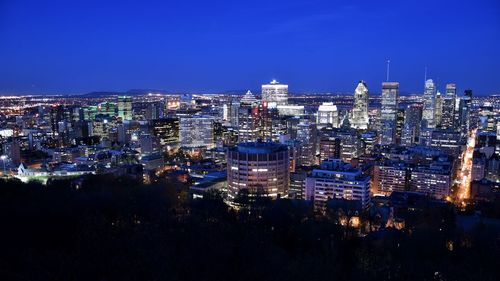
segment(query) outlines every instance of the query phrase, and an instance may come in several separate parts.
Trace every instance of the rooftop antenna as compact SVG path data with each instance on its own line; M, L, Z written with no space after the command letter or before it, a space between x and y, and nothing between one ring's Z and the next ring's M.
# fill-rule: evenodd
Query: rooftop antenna
M424 82L427 81L427 68L425 65L424 76Z
M391 60L387 59L387 69L386 78L386 82L389 82L389 75L390 65L390 61Z

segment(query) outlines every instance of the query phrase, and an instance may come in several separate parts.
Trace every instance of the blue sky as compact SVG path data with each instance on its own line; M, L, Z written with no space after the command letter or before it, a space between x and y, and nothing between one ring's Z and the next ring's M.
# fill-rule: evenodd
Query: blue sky
M274 78L289 84L292 92L322 92L353 91L358 80L365 79L371 92L380 92L380 83L385 80L386 60L391 59L391 80L399 81L401 92L423 92L424 68L428 67L428 77L436 80L441 91L448 82L456 82L460 92L469 87L481 95L500 93L500 0L464 1L297 1L217 1L49 1L0 0L0 93L82 93L94 91L122 91L143 88L180 92L207 92L233 90L258 89L262 83Z

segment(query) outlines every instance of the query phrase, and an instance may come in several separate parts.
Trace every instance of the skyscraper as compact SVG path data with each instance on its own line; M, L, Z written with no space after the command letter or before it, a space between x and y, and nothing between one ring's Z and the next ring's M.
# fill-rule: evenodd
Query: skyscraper
M250 92L252 91L247 91L247 93L241 98L240 103L243 104L251 105L257 103L258 103L258 101L255 96Z
M404 124L402 131L402 137L401 144L408 146L416 142L420 134L420 125L422 118L422 113L423 109L422 105L418 104L412 104L407 107L405 111Z
M331 102L325 102L318 107L317 118L317 123L318 129L320 129L325 126L329 124L334 128L338 128L339 126L339 120L337 106L335 105Z
M354 97L354 104L352 112L352 118L350 121L352 128L359 129L367 129L369 124L368 111L368 90L365 81L361 80L358 84L355 90Z
M424 99L423 103L424 105L422 118L423 124L422 124L424 128L434 128L436 124L435 123L435 98L436 90L435 85L432 79L428 79L425 83L425 88L423 98Z
M436 127L441 127L442 118L443 106L443 98L440 92L439 91L436 93L435 108L435 123Z
M381 117L381 135L380 144L390 144L395 143L396 127L396 115L398 107L398 100L399 82L383 82L382 85Z
M133 115L132 108L132 97L128 96L118 96L118 117L122 119L122 121L128 120L132 120Z
M468 133L470 129L470 114L472 102L472 90L465 90L464 95L465 96L461 98L459 102L458 116L458 120L462 136L466 136Z
M248 104L242 103L238 111L238 142L252 141L256 141L259 137L260 119L259 112L259 108L257 104Z
M441 128L446 129L453 129L454 127L455 102L456 98L456 85L451 83L446 85L446 90L445 95L443 99L442 107L441 124Z
M311 120L307 119L301 119L297 127L297 140L301 142L300 164L306 166L311 166L316 164L316 156L317 140L316 138L317 134L316 125Z
M288 85L282 84L275 80L274 80L267 84L262 85L262 101L268 103L268 107L272 108L278 105L284 105L288 104Z

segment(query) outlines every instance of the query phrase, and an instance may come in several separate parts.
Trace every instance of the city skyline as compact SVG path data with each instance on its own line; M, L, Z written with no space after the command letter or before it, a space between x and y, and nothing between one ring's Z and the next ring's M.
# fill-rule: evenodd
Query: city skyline
M459 95L466 89L473 89L476 95L499 94L500 84L495 77L500 65L500 59L496 46L500 45L499 3L495 1L482 1L478 4L466 3L459 6L452 1L404 3L389 1L378 3L359 1L349 4L327 1L301 1L245 4L222 1L211 4L193 2L176 4L149 2L145 5L130 3L101 3L91 2L66 4L58 1L42 4L29 1L3 2L0 8L0 36L6 44L0 45L0 94L80 94L99 91L123 92L132 89L157 89L172 92L219 92L254 89L264 82L276 79L290 85L290 92L351 92L355 82L363 79L374 93L379 92L379 84L386 80L386 61L390 59L390 81L399 81L401 93L423 93L424 70L442 92L447 83L456 83Z
M0 2L0 222L0 280L330 280L497 280L499 275L500 231L500 63L500 0L468 1L400 1L336 0L175 1L17 0Z

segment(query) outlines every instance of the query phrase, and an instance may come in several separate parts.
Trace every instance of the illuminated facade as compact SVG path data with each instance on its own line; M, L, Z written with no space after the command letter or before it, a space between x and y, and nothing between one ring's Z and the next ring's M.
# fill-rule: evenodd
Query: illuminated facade
M234 200L237 196L240 190L245 189L252 193L261 192L266 196L277 198L285 196L288 192L290 174L289 153L288 146L272 142L244 142L228 149L227 156L227 166L228 196L230 201Z
M305 199L314 201L314 205L316 209L320 209L324 208L328 200L331 199L359 200L364 208L370 204L370 177L362 173L360 169L354 168L349 164L337 159L330 158L322 161L320 169L314 169L311 176L306 177L305 192Z
M381 133L380 144L391 144L395 143L396 135L396 117L398 106L399 83L395 82L383 82L382 85L381 117Z
M175 143L179 141L179 118L164 118L162 119L158 119L150 121L152 131L154 136L158 137L162 145L171 144Z
M350 121L351 127L357 129L367 129L369 124L368 109L368 89L364 81L360 81L357 86L355 90L354 97L354 104L352 112L352 117Z
M422 118L423 122L423 126L426 128L433 128L436 126L435 121L435 100L436 90L435 85L432 79L428 79L425 83L425 88L423 98L424 99L423 104L424 104Z
M339 126L339 118L338 113L337 106L335 105L331 102L325 102L318 107L317 116L317 123L318 129L324 127L329 124L334 128L338 128Z
M455 104L456 98L456 85L454 84L447 84L446 86L446 90L444 98L443 97L442 107L441 124L441 128L446 129L453 129L454 127Z
M279 105L288 105L288 85L282 84L275 80L274 80L267 84L262 85L262 101L268 103L268 107L275 107Z
M207 116L200 116L197 115L193 116L184 116L180 117L180 143L181 147L192 148L205 147L209 149L214 147L214 118Z
M132 120L133 118L132 103L132 97L128 96L118 96L118 104L117 102L118 110L118 117L123 121L128 120Z

